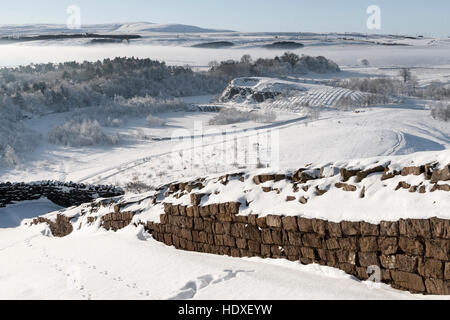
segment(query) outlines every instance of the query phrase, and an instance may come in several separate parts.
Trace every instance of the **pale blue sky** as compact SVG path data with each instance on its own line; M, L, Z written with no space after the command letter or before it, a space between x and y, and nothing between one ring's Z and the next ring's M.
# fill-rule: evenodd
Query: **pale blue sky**
M66 9L68 5L75 4L82 8L82 24L143 21L161 23L175 23L188 24L211 28L230 29L242 31L296 31L339 32L351 31L369 32L366 27L367 14L366 10L369 5L379 5L382 11L382 28L379 33L393 33L450 36L450 0L444 0L311 0L161 0L32 0L2 0L0 7L0 24L59 23L65 23L67 18Z

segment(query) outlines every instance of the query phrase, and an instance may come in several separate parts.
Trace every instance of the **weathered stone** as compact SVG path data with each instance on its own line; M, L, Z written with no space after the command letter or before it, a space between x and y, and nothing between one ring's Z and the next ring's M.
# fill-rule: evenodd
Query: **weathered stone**
M337 188L342 189L347 192L354 192L358 189L357 188L356 186L344 183L336 183L335 186Z
M330 250L335 250L340 249L340 245L339 244L338 239L334 238L331 238L326 240L327 249Z
M443 191L450 192L450 184L445 184L439 185L441 184L435 184L430 191L431 192L439 191Z
M323 238L316 234L311 234L307 233L309 234L304 234L302 238L302 242L304 246L316 248L323 248Z
M416 274L400 271L392 270L391 273L392 278L394 282L394 284L402 288L410 290L414 292L425 292L425 286L422 277Z
M269 181L274 181L275 179L275 175L271 175L263 174L264 175L259 175L254 177L253 179L254 183L258 185Z
M450 280L450 262L446 262L448 263L445 263L445 266L444 277L446 280Z
M292 177L293 181L301 183L305 183L311 180L314 180L318 178L318 175L317 177L312 174L306 172L305 173L306 169L300 169L294 173ZM320 171L319 172L320 174Z
M437 295L450 295L450 281L444 281L444 280L428 278L429 279L425 279L425 282L426 290L428 294Z
M297 220L299 229L302 232L308 233L309 232L313 232L312 221L311 219L304 218L300 217L299 216Z
M361 234L361 235L366 236L377 236L380 234L379 229L379 225L367 223L368 222L360 222Z
M261 255L265 258L270 258L271 256L271 246L266 244L262 244L261 247Z
M214 231L215 233L220 234L230 234L231 232L231 223L229 222L215 222L217 223L213 223Z
M345 263L339 263L338 266L338 268L342 270L348 274L355 275L356 273L356 268L355 264Z
M245 230L245 238L249 240L258 241L256 242L261 242L261 233L258 227L252 225L248 225L247 223Z
M450 239L450 220L439 219L437 218L432 218L430 224L432 237L435 239L439 238L446 239Z
M187 207L186 210L186 215L189 217L194 217L193 208L194 207Z
M236 238L246 238L246 225L241 223L233 223L231 226L231 235L235 237Z
M296 199L296 197L294 196L287 196L286 199L287 202L295 201Z
M389 168L386 168L381 178L381 181L383 181L391 179L395 177L396 176L400 175L400 172L396 171L390 171Z
M401 182L400 181L395 189L396 191L402 189L409 189L411 188L411 184L406 183L408 182L402 181Z
M369 276L368 272L368 268L364 267L356 267L356 275L358 279L363 280L368 280Z
M262 243L270 245L270 244L274 244L272 237L272 233L270 229L264 229L261 231L262 239Z
M289 242L292 246L296 246L300 247L302 244L302 238L300 233L294 232L288 232Z
M418 166L414 167L406 167L401 170L401 175L403 176L414 175L418 176L424 173L425 173L425 166Z
M433 259L425 259L424 261L420 262L418 269L420 275L421 275L427 278L444 279L444 267L443 263L439 260Z
M357 173L357 181L360 182L363 180L368 176L375 173L384 173L386 168L382 166L376 166L378 167L371 168Z
M312 223L313 231L318 234L324 236L326 235L326 223L324 220L318 219L312 219Z
M300 248L296 246L285 246L284 249L285 249L285 253L289 260L294 261L299 259L300 253Z
M239 209L241 205L239 202L229 202L231 203L227 203L226 207L227 211L228 214L235 215L239 214Z
M383 236L398 236L399 234L398 222L396 222L382 221L380 224L380 235Z
M240 255L240 250L236 248L230 248L230 256L236 258L242 257Z
M256 253L260 253L261 250L260 243L257 242L252 240L248 240L248 247L250 252Z
M381 252L385 255L389 255L397 253L398 249L398 242L396 237L381 237L376 241L378 241L378 245Z
M181 228L181 236L184 240L185 239L189 241L193 241L192 236L191 230L183 228L182 230Z
M381 281L385 283L390 284L392 282L392 278L391 275L390 270L388 270L382 269L381 272Z
M249 215L248 216L248 223L252 225L257 226L257 217L259 216L251 214Z
M417 219L401 219L399 222L399 231L401 236L405 236L411 238L415 238L419 237L426 238L431 238L430 224L429 220Z
M438 169L434 170L431 177L431 181L432 183L436 183L439 181L449 181L450 179L450 164L447 164L443 169L439 170Z
M271 248L271 251L272 257L277 258L281 258L285 256L284 251L284 250L281 246L275 245L274 244Z
M380 259L381 266L387 269L396 269L397 267L397 263L396 256L394 255L382 255L379 257Z
M354 265L356 264L356 253L352 251L338 250L340 251L336 251L336 256L337 258L340 263L346 263Z
M266 218L266 222L267 226L268 226L272 228L281 228L282 224L281 218L280 216L272 215L268 215Z
M236 244L237 248L241 249L245 249L249 248L247 246L247 240L245 239L237 238L236 240Z
M450 249L450 240L427 240L425 243L425 253L426 257L438 259L444 261L449 261Z
M379 262L377 254L374 252L359 252L358 255L358 259L359 265L363 267L367 267L375 265L379 265Z
M209 205L209 210L212 216L213 214L214 216L219 214L219 205L217 204L213 204Z
M360 223L358 222L350 222L344 221L340 223L341 225L341 229L343 234L347 236L352 236L359 235L360 233Z
M335 237L339 238L342 237L342 232L340 224L341 223L327 222L327 231L329 236L331 237Z
M410 256L401 254L397 254L396 256L397 268L401 271L409 272L413 273L417 271L418 259L417 257Z
M302 247L301 250L301 255L303 258L307 258L313 260L317 259L316 258L315 250L312 248Z
M363 237L359 239L359 246L361 251L364 252L377 252L378 250L378 248L377 237Z
M289 231L296 231L298 230L298 226L296 217L283 217L282 220L282 226L284 230Z
M262 229L267 228L266 219L266 217L258 217L256 220L257 226Z
M231 218L232 216L232 221L234 222L247 224L248 223L248 219L247 216L243 215L244 216L234 215L230 214Z
M273 243L276 245L281 245L283 244L282 235L281 231L279 230L273 230L271 231Z
M399 242L399 246L401 250L407 254L412 255L422 255L424 252L424 248L423 244L419 241L414 239L410 239L405 237L400 237Z
M328 192L328 189L320 189L319 186L316 186L315 189L315 195L317 196L321 196Z
M348 170L344 168L343 168L339 170L342 178L344 182L346 182L352 177L357 175L361 170Z
M204 194L196 193L192 193L190 194L191 204L193 206L199 206L203 197L206 195Z
M209 207L207 206L203 206L205 207L199 207L199 212L201 217L207 217L211 216L211 213L209 211Z
M341 249L346 250L357 251L358 249L358 243L357 238L353 237L349 238L342 238L338 239L339 243Z

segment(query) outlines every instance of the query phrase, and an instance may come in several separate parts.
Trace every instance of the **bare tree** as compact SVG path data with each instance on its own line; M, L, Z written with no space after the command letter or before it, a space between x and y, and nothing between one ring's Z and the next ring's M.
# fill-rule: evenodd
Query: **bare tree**
M404 83L406 83L412 80L413 77L410 69L408 68L402 68L399 73L399 76L403 79Z
M252 59L250 55L248 54L246 54L241 57L241 61L240 62L244 64L250 64L252 63Z

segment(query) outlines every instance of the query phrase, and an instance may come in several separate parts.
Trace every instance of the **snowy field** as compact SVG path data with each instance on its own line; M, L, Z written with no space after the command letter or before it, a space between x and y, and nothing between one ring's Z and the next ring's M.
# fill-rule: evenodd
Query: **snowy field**
M262 45L281 40L296 40L305 44L304 48L293 50L296 54L322 55L336 62L343 71L338 74L312 74L288 79L304 89L301 94L258 103L247 101L218 102L214 95L181 98L185 103L248 112L261 111L274 113L277 118L265 123L250 121L219 125L210 122L219 112L182 111L157 113L161 124L151 125L143 118L134 118L119 126L104 128L107 134L121 136L120 143L113 146L74 147L51 145L46 138L54 126L63 124L74 115L73 111L36 116L25 121L26 125L40 135L42 142L15 167L0 167L0 181L27 182L52 179L88 183L115 184L126 188L130 183L138 183L150 189L169 182L236 171L261 169L261 165L282 171L335 162L350 162L354 159L408 155L426 158L434 154L450 164L450 123L432 118L430 114L430 101L417 98L342 111L334 107L341 96L364 97L363 93L329 86L326 82L333 79L396 77L400 67L410 67L419 87L433 82L450 83L450 39L418 38L414 40L399 37L350 35L353 40L343 40L344 35L245 34L225 31L193 30L178 26L132 24L96 27L87 31L137 33L145 36L128 45L91 45L78 40L48 41L0 44L0 66L13 66L34 63L94 60L122 56L157 59L172 65L188 65L202 69L212 60L240 59L242 55L271 58L287 50L265 50ZM430 298L394 290L388 286L359 281L335 269L314 265L306 266L293 262L256 259L237 259L178 251L155 241L141 229L130 226L116 233L90 229L79 230L64 239L52 238L45 226L20 226L22 220L60 209L45 199L0 207L0 299L338 299L422 299ZM228 49L198 49L190 46L204 41L232 41L236 46ZM40 32L57 33L58 27L41 26ZM442 210L450 209L449 198L440 197ZM319 110L312 115L304 108L305 102ZM36 30L24 25L19 33L32 34ZM12 29L0 29L0 35L9 35ZM368 59L370 66L361 66L360 59Z

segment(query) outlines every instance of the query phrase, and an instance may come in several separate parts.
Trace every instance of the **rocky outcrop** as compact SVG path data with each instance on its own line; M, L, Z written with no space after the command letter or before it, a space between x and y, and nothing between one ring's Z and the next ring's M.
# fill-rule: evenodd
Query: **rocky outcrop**
M260 103L270 99L274 99L283 93L279 92L259 92L247 87L231 87L225 91L221 98L221 102L225 102L234 100L238 97L245 100L249 99L258 103Z

